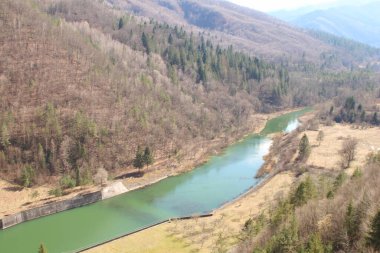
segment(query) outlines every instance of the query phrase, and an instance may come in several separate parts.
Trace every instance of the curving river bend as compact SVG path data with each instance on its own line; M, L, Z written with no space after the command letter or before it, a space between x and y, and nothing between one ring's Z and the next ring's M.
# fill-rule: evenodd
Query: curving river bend
M242 141L230 146L220 155L212 157L207 163L187 173L168 178L148 187L123 194L116 197L87 206L63 212L24 223L0 232L0 252L19 253L38 252L39 245L43 242L47 248L49 253L74 252L137 230L170 218L207 213L234 199L259 183L262 179L254 179L255 175L264 162L263 157L268 153L271 141L266 135L277 132L294 130L299 124L297 118L310 109L303 110L282 115L267 122L266 126L260 134L251 135Z

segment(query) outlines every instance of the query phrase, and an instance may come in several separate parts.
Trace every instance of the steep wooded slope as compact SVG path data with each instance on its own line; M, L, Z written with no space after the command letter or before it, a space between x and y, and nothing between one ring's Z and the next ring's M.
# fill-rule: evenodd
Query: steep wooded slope
M330 45L297 28L291 26L270 16L260 12L233 4L226 1L216 1L210 0L206 1L190 0L148 0L144 1L130 0L106 0L113 6L125 10L131 11L137 15L154 18L154 19L176 25L189 26L195 31L204 30L212 32L214 36L217 36L221 43L233 44L238 47L259 56L269 59L280 59L287 58L293 61L306 60L314 63L323 64L321 58L321 54L335 52L340 60L344 58L345 60L354 61L355 59L346 48L342 48ZM341 67L340 63L335 67ZM376 55L378 60L379 54Z
M141 50L134 50L126 44L113 40L107 32L96 29L96 22L92 28L87 22L76 22L70 23L41 11L45 6L32 1L1 1L1 8L0 62L1 84L0 124L1 128L0 165L2 176L11 179L16 179L25 185L43 182L48 175L66 175L89 180L97 168L104 166L109 171L130 165L138 145L148 146L155 151L156 158L163 158L177 155L184 145L209 140L224 133L229 135L252 128L251 122L247 121L248 117L260 108L261 101L240 89L229 92L230 87L223 85L217 78L211 78L208 83L212 85L208 88L202 83L196 82L196 75L191 66L187 72L178 72L175 79L170 74L170 68L159 54L152 53L148 55ZM78 8L78 12L88 10L88 19L91 23L91 17L99 17L100 13L95 10L98 6L94 9ZM118 15L102 17L101 22L111 22L111 27L119 21ZM137 48L144 49L140 33L135 42ZM145 23L135 23L137 28ZM195 49L200 45L195 41ZM164 28L174 32L173 28Z
M29 186L57 176L64 178L75 178L75 185L89 182L99 167L114 171L131 165L138 146L149 147L153 150L156 159L171 159L177 162L188 154L188 150L217 137L227 136L233 139L249 131L254 125L250 118L256 111L269 111L286 107L312 104L335 96L340 92L349 92L349 87L359 93L363 90L376 90L377 80L369 70L330 73L336 66L333 56L322 60L324 68L304 60L296 64L269 62L226 46L218 45L220 41L204 32L192 34L185 29L128 14L104 2L86 0L80 1L65 0L61 1L52 0L38 1L5 0L0 3L1 34L0 61L0 164L1 176Z

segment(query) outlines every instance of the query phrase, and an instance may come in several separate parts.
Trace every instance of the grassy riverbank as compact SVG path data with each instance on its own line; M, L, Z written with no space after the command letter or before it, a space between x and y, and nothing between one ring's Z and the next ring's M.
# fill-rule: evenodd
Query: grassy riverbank
M181 151L177 157L166 158L157 160L154 164L147 169L142 177L127 177L121 180L127 189L137 189L154 183L168 176L176 175L190 170L207 161L211 155L214 155L220 152L229 145L243 138L248 134L257 133L261 131L265 126L268 120L278 116L295 110L296 109L267 114L253 114L250 120L251 126L249 133L243 133L233 136L221 136L211 141L191 146ZM55 201L72 198L77 195L100 190L100 187L92 185L74 188L68 191L66 195L59 197L52 196L49 192L56 187L54 182L49 183L44 185L31 188L23 188L11 182L0 179L0 202L3 203L0 207L0 218L6 215L12 214L38 206ZM115 177L123 175L133 174L135 168L129 167L114 172ZM120 180L110 180L109 184L113 183Z
M246 195L216 211L213 217L165 223L156 227L117 240L87 251L91 253L106 252L121 252L128 253L147 252L151 253L164 252L214 252L218 250L229 249L241 241L240 232L245 222L250 218L257 218L275 205L279 199L285 198L299 180L293 172L287 171L275 175L256 190L250 192ZM296 138L300 138L304 133L308 135L312 149L307 165L315 168L319 168L320 172L338 169L339 153L343 139L348 136L354 137L358 140L357 155L355 160L346 172L350 174L356 168L364 165L368 153L380 148L380 138L378 134L379 128L369 128L363 129L347 125L336 124L331 126L320 126L320 130L326 135L320 143L316 139L318 131L307 130L297 133ZM302 121L306 122L313 116L310 114L302 117ZM296 152L290 160L294 160ZM149 237L149 243L146 242Z

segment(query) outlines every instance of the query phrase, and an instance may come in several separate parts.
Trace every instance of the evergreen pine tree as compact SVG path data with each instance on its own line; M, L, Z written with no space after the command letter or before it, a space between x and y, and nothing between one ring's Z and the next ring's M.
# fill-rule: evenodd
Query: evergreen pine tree
M377 125L379 124L378 115L376 111L373 115L372 122L372 124Z
M370 231L367 238L367 245L374 248L376 251L380 251L380 212L379 210L373 219L370 226Z
M38 154L37 152L38 158L37 156L39 168L44 170L45 168L46 170L46 159L44 150L41 144L39 142L38 147Z
M118 28L119 30L123 28L124 24L124 22L123 18L120 18L118 24Z
M146 32L143 32L141 40L142 40L142 43L145 49L146 49L146 53L149 55L151 53L151 49L148 36L144 33Z
M144 163L144 155L140 146L139 146L137 150L135 158L133 162L133 166L139 169L139 171L142 167L143 169Z
M1 144L3 148L5 148L10 145L8 128L7 128L6 124L3 124L1 130L0 140L0 144Z
M300 141L299 146L299 160L307 159L310 153L310 146L308 138L306 134L304 134Z
M150 151L149 147L146 147L144 151L143 160L145 165L149 166L149 165L153 163L154 160L153 157L151 150Z
M169 44L173 44L173 37L171 33L168 38L168 42Z

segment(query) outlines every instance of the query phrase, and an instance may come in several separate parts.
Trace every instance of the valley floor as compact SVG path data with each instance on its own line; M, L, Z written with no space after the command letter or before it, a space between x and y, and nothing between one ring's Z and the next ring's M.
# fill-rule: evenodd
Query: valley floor
M156 182L166 177L182 173L192 169L198 165L206 162L209 156L216 154L229 145L244 137L245 136L237 136L234 138L231 137L227 138L223 137L217 138L211 141L200 144L194 144L194 146L186 148L193 151L191 153L183 151L187 154L181 158L181 162L173 161L174 159L159 159L152 165L148 169L144 169L145 174L141 177L127 176L137 171L131 167L119 170L114 174L119 175L127 174L126 178L109 182L109 186L116 181L122 181L125 186L128 190L132 190L146 186ZM70 189L64 196L58 197L54 197L48 192L56 187L56 183L48 183L44 185L31 188L23 188L16 184L4 180L0 178L0 219L7 215L13 214L52 202L75 197L76 195L83 194L100 190L101 186L83 186ZM255 114L249 119L252 123L251 133L259 133L265 126L266 122L270 119L295 110L295 109L268 114ZM56 181L52 178L52 182Z
M297 179L293 172L283 172L274 176L257 188L251 191L243 197L215 211L212 217L178 221L172 221L108 243L87 251L89 253L103 252L107 253L117 252L130 253L145 252L149 253L170 252L223 252L223 250L232 248L239 240L239 232L248 218L257 216L266 211L280 199L288 194ZM324 132L324 140L319 144L317 140L318 131L312 131L308 130L299 134L300 137L305 132L308 136L313 150L307 164L322 170L338 170L339 152L344 138L349 136L354 137L358 140L357 154L356 159L347 171L350 175L355 168L360 167L365 163L367 154L380 149L380 132L378 127L368 128L360 128L347 125L336 124L332 126L321 126L319 130ZM304 120L311 118L309 114Z
M92 249L87 251L89 253L130 253L147 252L151 253L188 252L218 252L216 247L218 240L225 242L223 245L218 244L218 247L224 247L227 249L240 240L236 236L246 220L253 216L259 215L262 211L266 209L279 198L287 194L294 180L294 176L290 173L282 173L275 176L261 187L253 191L236 201L225 206L221 209L216 211L213 216L205 218L197 218L188 220L172 221L114 241Z

